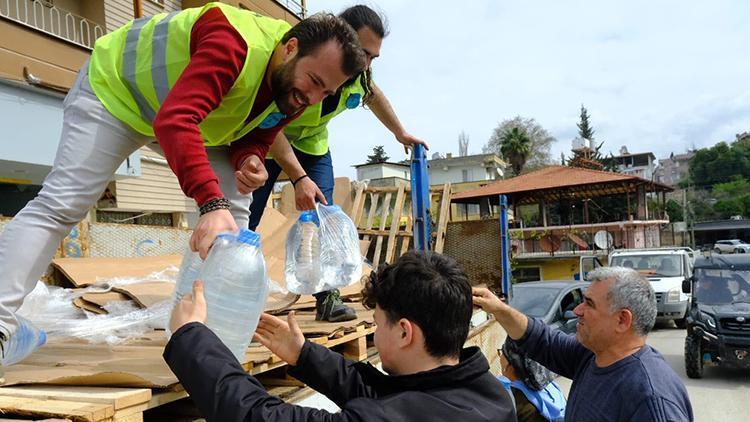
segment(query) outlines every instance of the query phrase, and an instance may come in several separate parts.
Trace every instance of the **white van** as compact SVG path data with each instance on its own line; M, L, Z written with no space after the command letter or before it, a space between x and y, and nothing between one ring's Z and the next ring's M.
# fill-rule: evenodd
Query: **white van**
M649 279L656 293L657 305L657 321L664 321L673 320L680 329L685 327L685 319L689 301L689 294L682 293L682 281L692 276L695 257L694 252L689 248L676 248L630 249L613 251L609 256L608 266L618 266L631 267Z

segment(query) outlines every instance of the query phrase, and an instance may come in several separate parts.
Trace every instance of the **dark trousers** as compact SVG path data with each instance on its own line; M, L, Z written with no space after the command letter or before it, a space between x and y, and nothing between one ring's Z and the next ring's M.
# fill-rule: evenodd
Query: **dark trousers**
M303 169L307 174L323 193L329 205L333 204L334 179L331 155L329 150L326 154L320 156L310 155L302 152L296 149L292 148ZM265 164L269 177L264 186L253 192L253 200L250 206L249 229L254 230L257 228L263 214L265 206L272 192L274 184L282 170L275 160L271 159L266 159Z

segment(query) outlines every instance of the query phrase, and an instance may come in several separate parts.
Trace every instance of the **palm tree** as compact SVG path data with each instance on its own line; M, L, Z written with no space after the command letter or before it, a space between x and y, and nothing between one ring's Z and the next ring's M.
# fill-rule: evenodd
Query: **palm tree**
M503 133L501 140L501 152L506 161L510 164L515 175L520 175L529 155L531 146L531 141L523 129L515 127Z

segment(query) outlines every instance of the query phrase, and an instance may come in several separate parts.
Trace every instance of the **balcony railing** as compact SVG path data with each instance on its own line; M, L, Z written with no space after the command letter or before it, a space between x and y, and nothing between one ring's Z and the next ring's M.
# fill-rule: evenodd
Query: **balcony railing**
M650 248L661 247L660 226L669 222L666 220L631 221L564 226L536 227L510 230L512 253L518 258L567 257L594 255L605 255L615 249Z
M0 0L0 16L33 28L50 35L89 49L93 48L95 40L105 33L104 29L98 24L90 20L62 9L58 8L43 0Z
M307 10L306 12L305 0L276 0L276 2L280 4L293 13L297 15L300 19L304 19L306 16Z

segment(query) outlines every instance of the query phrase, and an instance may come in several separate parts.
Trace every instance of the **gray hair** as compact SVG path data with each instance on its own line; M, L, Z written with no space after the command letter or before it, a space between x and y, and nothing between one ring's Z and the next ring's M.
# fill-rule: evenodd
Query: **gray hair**
M642 336L646 336L654 326L657 313L655 293L649 281L636 271L626 267L600 267L588 273L587 279L592 282L614 280L608 291L607 298L610 304L610 313L623 308L629 309L633 315L632 328L635 333Z

